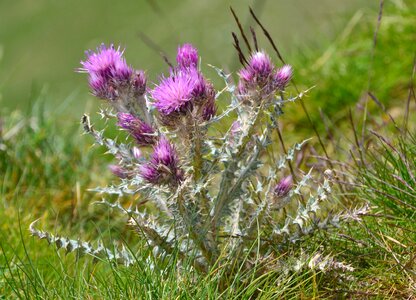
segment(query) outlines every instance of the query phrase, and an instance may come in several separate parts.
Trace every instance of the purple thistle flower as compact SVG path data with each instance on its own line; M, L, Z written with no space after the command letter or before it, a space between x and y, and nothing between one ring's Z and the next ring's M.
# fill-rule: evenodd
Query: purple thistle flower
M269 57L266 53L262 52L255 52L250 58L248 65L239 72L240 80L246 85L251 88L255 88L257 86L263 87L267 84L268 80L272 73L273 69L273 65Z
M157 144L152 155L151 160L154 164L161 164L165 166L171 167L175 167L178 163L178 159L175 148L174 147L166 138L162 138Z
M264 52L255 52L251 57L249 63L249 68L253 75L259 78L260 79L264 79L268 78L271 74L273 70L274 67L269 56Z
M179 47L178 46L178 51L176 59L178 64L179 69L194 68L196 69L198 64L198 53L197 49L190 44L185 44Z
M86 51L87 61L81 61L82 68L79 69L80 72L85 72L89 73L89 83L93 94L98 97L108 99L114 100L117 94L117 89L122 85L128 84L132 75L133 71L127 64L123 56L123 51L120 51L120 48L115 49L113 45L107 48L103 43L97 50L96 52L90 51Z
M271 94L278 89L283 90L284 88L290 80L292 75L292 68L287 65L280 69L276 70L269 56L264 52L254 52L252 55L247 66L240 70L239 75L240 79L238 84L237 91L240 97L243 101L250 98L250 96L253 92L260 91L263 96Z
M161 176L159 171L158 171L157 167L152 165L151 163L148 163L141 166L139 172L142 178L146 180L148 182L154 184L158 184L160 183L159 180Z
M290 65L286 65L279 69L278 69L274 76L275 83L278 88L282 90L284 89L291 79L293 75L293 70L291 66Z
M142 121L138 118L128 113L118 113L117 118L118 116L118 121L117 125L126 130L134 137L137 143L142 146L152 145L156 143L157 140L157 136L155 136L155 131L152 126Z
M287 196L291 189L292 189L293 183L292 176L287 176L280 180L278 184L274 187L274 193L276 197L281 198Z
M155 100L154 104L158 111L164 115L168 115L174 112L185 112L193 106L191 101L204 96L206 89L206 82L200 73L196 70L191 70L185 71L179 70L181 71L172 72L171 76L166 78L162 78L161 82L151 91L151 95Z
M120 51L120 48L115 49L113 45L107 48L103 43L98 49L96 53L90 50L86 52L87 57L87 61L81 61L81 65L84 67L79 70L87 72L90 74L94 74L105 77L110 77L115 80L125 81L130 79L132 73L132 69L128 66L123 56L123 51Z
M178 66L171 71L169 77L162 77L159 83L150 93L154 100L153 104L159 112L161 122L164 126L175 128L179 126L193 123L193 121L184 121L183 116L190 116L196 119L195 121L206 121L212 118L216 114L215 95L215 90L211 83L207 81L197 67L198 59L198 52L191 44L185 44L178 48L178 57L177 55Z
M118 177L124 179L128 177L129 177L129 175L128 171L127 171L118 165L109 165L108 167L113 174Z
M183 171L179 167L179 160L175 148L167 139L163 137L159 141L156 145L148 163L141 166L140 173L143 178L150 183L155 184L177 184L183 180Z

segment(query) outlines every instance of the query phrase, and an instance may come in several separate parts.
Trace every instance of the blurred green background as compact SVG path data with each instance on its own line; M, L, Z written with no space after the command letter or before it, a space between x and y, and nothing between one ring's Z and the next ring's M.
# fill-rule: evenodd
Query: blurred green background
M246 28L255 24L249 16L248 6L252 7L268 29L283 54L289 62L293 55L298 55L305 49L324 49L325 45L330 45L344 28L354 13L360 10L377 12L378 1L358 0L339 1L335 0L272 0L242 1L207 0L201 1L190 0L182 1L133 0L125 1L91 0L0 0L0 105L9 111L16 108L23 110L28 109L41 90L47 93L46 105L54 107L71 97L71 109L65 109L65 113L78 117L86 108L87 103L94 103L88 93L86 75L74 73L86 49L93 49L102 42L119 44L126 49L125 54L129 63L135 67L147 70L151 80L156 80L159 73L166 70L166 66L156 51L149 48L140 37L141 32L147 35L173 59L178 43L191 42L197 46L203 59L203 66L208 63L234 71L240 67L232 45L231 31L238 31L228 7L232 5ZM271 49L259 31L258 35L263 47Z

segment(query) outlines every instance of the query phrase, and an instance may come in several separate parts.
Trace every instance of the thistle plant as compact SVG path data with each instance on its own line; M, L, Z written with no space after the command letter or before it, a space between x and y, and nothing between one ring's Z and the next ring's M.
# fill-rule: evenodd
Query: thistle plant
M272 152L273 133L281 130L278 122L286 105L297 100L300 96L291 97L285 91L293 75L292 67L288 65L277 67L265 51L254 51L245 61L243 67L236 73L238 84L234 84L232 76L214 67L225 84L218 91L202 73L200 67L201 61L196 48L188 43L178 48L176 63L155 83L149 85L145 72L134 69L126 63L120 48L101 46L94 52L89 51L80 71L87 73L92 95L105 100L107 108L101 111L101 117L116 120L117 126L128 134L128 143L122 143L105 137L105 131L96 130L91 124L89 116L85 115L82 120L85 131L93 136L98 144L105 146L118 162L110 167L111 172L119 178L119 184L95 190L101 193L115 194L126 197L140 195L138 205L127 208L117 202L112 203L104 199L100 203L127 215L131 227L145 239L156 255L178 255L180 261L191 259L196 270L203 273L218 265L239 265L243 263L248 268L260 261L268 262L268 268L292 245L320 230L338 227L341 221L356 220L366 211L362 209L340 213L329 213L322 209L331 196L331 181L327 176L315 177L312 169L303 172L292 167L296 155L308 140L296 144L285 153ZM54 236L39 230L32 224L30 228L32 234L71 251L114 259L127 265L135 263L133 257L125 248L119 251L104 249L102 245L94 248L91 244ZM220 112L216 103L220 97L231 103ZM218 129L232 123L224 132Z

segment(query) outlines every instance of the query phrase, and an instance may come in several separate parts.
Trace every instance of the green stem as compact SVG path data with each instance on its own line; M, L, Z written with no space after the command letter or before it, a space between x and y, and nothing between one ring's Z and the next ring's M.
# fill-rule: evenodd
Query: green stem
M193 153L192 162L194 174L193 178L195 185L198 184L202 177L203 169L203 153L202 155L204 133L201 130L198 124L194 123L193 125L193 129L189 135L189 140L193 147ZM202 213L204 216L208 216L210 211L209 202L206 189L207 188L203 187L200 193L201 207Z

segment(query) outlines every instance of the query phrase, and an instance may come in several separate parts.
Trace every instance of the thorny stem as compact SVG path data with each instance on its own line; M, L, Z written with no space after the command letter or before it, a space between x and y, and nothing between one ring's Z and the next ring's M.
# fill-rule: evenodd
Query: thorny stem
M203 155L202 151L203 147L203 142L204 134L198 124L194 123L193 130L191 132L192 138L190 139L193 143L193 156L194 184L197 185L199 184L203 175ZM201 240L206 238L209 244L210 251L217 252L216 249L214 239L211 232L208 230L209 226L210 202L208 196L208 192L206 186L202 186L199 193L200 197L201 209L203 224L202 222L201 230L203 230L197 238ZM211 253L208 257L209 261L213 258Z
M191 150L191 159L193 170L193 174L192 178L195 187L200 184L203 173L204 160L203 159L203 151L204 137L206 137L206 133L205 129L201 128L197 122L196 123L197 117L202 112L196 112L196 116L192 117L186 119L187 126L182 127L187 131L182 133L189 143L189 147ZM205 256L209 261L213 258L211 252L216 252L215 245L212 235L213 234L208 231L209 223L210 203L206 186L201 186L199 193L194 195L196 199L200 200L201 213L196 211L198 218L197 223L203 225L195 227L201 232L194 235L193 239L197 239L199 244L205 238L208 242L208 246L205 247L205 243L203 241L202 243L205 249ZM189 229L194 232L193 227Z
M197 182L201 177L201 173L203 165L202 150L202 138L200 130L199 132L199 128L196 124L193 128L194 132L191 133L191 140L193 143L193 162L194 180Z
M203 167L204 163L203 158L203 140L206 135L201 129L195 120L197 118L193 118L192 130L189 133L189 139L193 152L192 161L193 159L193 169L194 175L193 179L195 184L197 185L201 179L203 172ZM203 186L200 193L201 194L202 214L208 217L209 213L209 200L207 194L206 188L207 187Z
M185 200L182 192L180 190L176 198L179 212L185 224L188 228L191 238L196 242L204 257L209 264L212 264L213 260L212 252L213 252L209 245L204 242L204 237L199 234L198 236L198 231L201 231L201 226L197 226L189 221L188 216L192 214L185 206Z
M230 186L232 182L235 178L235 172L238 166L238 162L242 160L241 157L244 153L246 149L247 144L251 139L254 133L256 126L260 121L263 114L265 104L264 100L261 105L257 109L255 113L254 119L251 124L246 135L244 136L242 141L238 148L237 153L234 158L230 164L224 171L221 181L219 189L218 195L215 201L214 213L211 220L211 229L214 236L218 236L217 228L217 224L220 217L222 211L226 204L233 200L231 196L234 191L235 185L231 190Z
M213 255L216 251L215 243L213 241L212 235L209 231L206 219L209 219L209 199L207 193L206 187L202 187L198 194L194 193L193 198L201 200L196 202L188 201L180 187L179 190L172 189L172 194L176 194L174 197L178 212L186 227L188 228L190 237L198 246L207 262L213 263ZM201 112L195 111L185 118L183 126L180 126L178 133L184 143L179 146L183 153L188 153L193 173L188 180L192 180L194 186L200 184L203 173L203 145L204 129L201 129L196 122L197 117ZM189 218L189 216L195 218L192 222ZM190 149L190 153L186 151ZM201 207L201 211L197 210Z
M268 199L267 195L270 193L271 187L271 182L269 182L268 190L267 191L263 202L258 205L262 205L262 209L256 217L256 218L251 220L250 224L248 224L248 229L246 233L245 234L246 237L250 237L257 226L257 220L261 220L262 219L264 214L266 213L269 206ZM237 256L242 250L243 244L241 239L238 247L237 250ZM270 128L268 125L264 134L264 139L267 139L267 135ZM253 159L257 158L260 151L259 152L259 149L255 156L254 154Z

